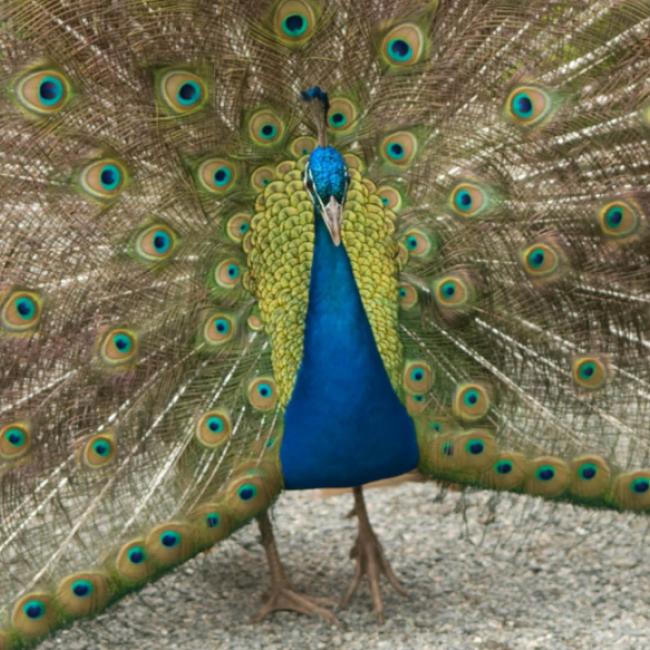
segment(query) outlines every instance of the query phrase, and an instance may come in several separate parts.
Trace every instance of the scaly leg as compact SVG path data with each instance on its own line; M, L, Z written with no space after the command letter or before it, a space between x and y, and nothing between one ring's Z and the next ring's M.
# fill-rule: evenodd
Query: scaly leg
M380 578L383 573L398 593L406 597L409 595L402 586L384 555L381 545L370 524L361 487L354 487L354 495L355 505L353 511L357 516L359 524L358 535L349 557L356 559L356 568L354 577L341 603L341 607L346 607L357 590L361 580L364 575L368 577L373 605L373 609L382 624L384 620L384 610L380 587Z
M267 513L267 511L257 517L257 519L262 538L262 543L266 553L271 575L271 589L260 611L253 619L257 623L273 612L281 610L288 610L310 615L318 615L331 624L338 625L338 619L326 606L334 606L336 602L331 599L306 596L295 591L290 584L279 556L274 536L272 525Z

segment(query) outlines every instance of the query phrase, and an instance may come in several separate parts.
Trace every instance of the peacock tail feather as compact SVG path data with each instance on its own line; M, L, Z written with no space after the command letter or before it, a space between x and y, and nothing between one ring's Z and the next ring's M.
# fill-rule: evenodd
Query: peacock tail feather
M416 424L421 472L433 478L617 509L650 511L650 85L650 4L647 0L543 1L478 0L321 2L306 0L224 2L5 0L0 10L0 485L0 649L28 646L58 626L88 616L227 536L271 505L284 486L280 460L284 413L301 365L314 241L314 212L302 172L317 142L312 116L299 102L300 90L318 84L329 92L328 138L345 157L350 179L344 208L342 238L375 342L391 383Z

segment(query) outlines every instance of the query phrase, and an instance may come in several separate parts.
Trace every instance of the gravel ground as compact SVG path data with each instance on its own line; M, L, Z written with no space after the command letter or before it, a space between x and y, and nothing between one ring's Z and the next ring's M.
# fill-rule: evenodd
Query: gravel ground
M104 615L63 631L39 647L43 650L118 649L254 650L343 648L352 650L429 648L450 650L609 649L650 649L650 599L646 554L648 518L592 511L509 495L495 499L485 492L445 492L430 482L366 491L370 516L388 556L412 596L407 600L385 588L386 623L379 627L370 610L370 598L365 584L348 610L340 612L341 628L332 627L315 619L282 612L258 625L249 623L260 604L260 594L268 584L265 560L255 526L248 526L230 539L112 607ZM316 595L339 595L354 573L348 553L355 536L355 521L344 518L352 503L350 494L322 499L316 493L285 493L274 509L276 536L289 574L297 587Z

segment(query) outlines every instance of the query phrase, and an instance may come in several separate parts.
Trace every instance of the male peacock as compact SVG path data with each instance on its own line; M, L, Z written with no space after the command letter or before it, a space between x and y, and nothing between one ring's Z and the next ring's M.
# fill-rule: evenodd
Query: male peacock
M0 470L1 494L0 649L25 647L62 624L94 613L257 517L271 568L272 591L259 616L285 607L335 620L324 601L294 592L280 563L267 510L282 489L353 486L360 531L353 550L358 564L346 603L364 576L370 580L374 608L381 618L380 574L402 591L368 522L361 484L414 469L434 478L604 507L650 510L650 411L650 253L648 223L650 200L650 3L646 0L480 0L319 2L315 0L212 2L205 0L4 0L0 9L3 100L0 121Z

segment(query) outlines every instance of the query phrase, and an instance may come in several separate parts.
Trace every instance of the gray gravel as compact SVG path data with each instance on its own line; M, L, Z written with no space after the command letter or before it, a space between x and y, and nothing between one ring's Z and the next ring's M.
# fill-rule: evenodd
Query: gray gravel
M396 571L410 591L410 600L384 589L387 623L380 627L371 613L368 589L364 586L348 611L338 612L343 626L338 629L311 618L283 612L257 626L248 622L259 606L261 593L268 584L265 560L255 526L248 526L212 551L198 557L137 594L129 596L92 621L85 621L61 632L41 646L42 650L118 649L240 649L253 650L343 648L352 650L426 648L451 650L590 649L650 649L650 599L646 555L649 520L645 517L585 510L509 495L495 499L485 492L444 492L433 483L366 491L371 520ZM274 509L277 540L289 574L297 587L316 595L339 595L354 573L348 553L355 536L355 521L344 518L352 503L350 494L323 499L312 493L286 493Z

